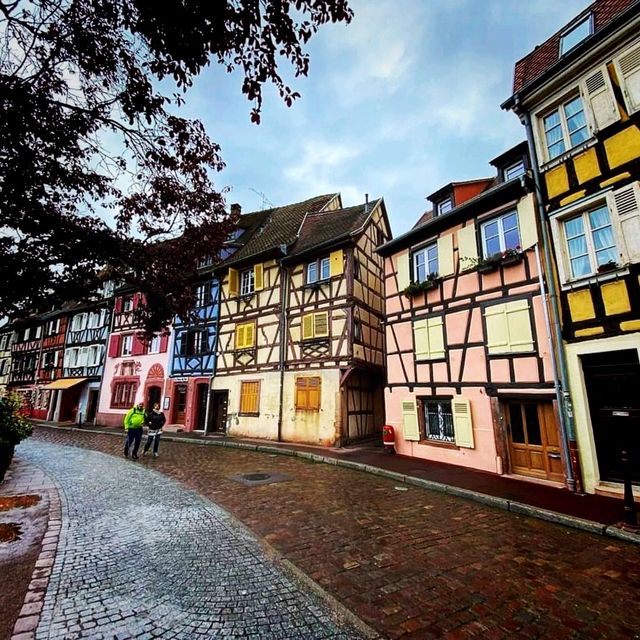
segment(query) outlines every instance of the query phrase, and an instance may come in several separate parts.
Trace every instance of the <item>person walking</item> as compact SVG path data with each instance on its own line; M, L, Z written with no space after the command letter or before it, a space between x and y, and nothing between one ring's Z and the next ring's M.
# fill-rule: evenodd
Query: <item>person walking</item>
M129 458L129 449L133 444L132 459L138 459L138 450L141 442L145 417L144 404L140 402L129 410L124 419L124 427L126 435L124 450L124 456Z
M158 458L158 450L161 432L166 420L164 413L161 411L159 403L155 403L152 410L146 415L146 423L149 430L143 452L143 456L147 453L153 441L153 456Z

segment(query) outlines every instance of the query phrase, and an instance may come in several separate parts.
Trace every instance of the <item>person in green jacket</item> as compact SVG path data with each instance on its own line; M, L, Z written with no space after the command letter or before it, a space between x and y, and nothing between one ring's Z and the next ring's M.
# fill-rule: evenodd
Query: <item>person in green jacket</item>
M124 427L126 435L124 450L124 456L129 458L129 448L133 444L132 459L138 459L138 450L141 442L145 420L144 404L141 402L132 407L127 413L124 419Z

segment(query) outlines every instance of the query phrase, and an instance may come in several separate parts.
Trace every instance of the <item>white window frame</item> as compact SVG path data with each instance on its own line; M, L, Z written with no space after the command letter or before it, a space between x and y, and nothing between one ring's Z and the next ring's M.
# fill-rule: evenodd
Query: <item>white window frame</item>
M7 345L9 336L7 334L3 334L5 335L0 336L0 351L4 351L7 350Z
M92 329L97 328L101 325L101 321L102 317L100 311L91 311L88 315L87 328Z
M133 345L133 334L126 334L121 337L120 354L122 356L127 356L132 355Z
M210 289L211 285L208 281L204 283L201 283L195 286L194 294L196 299L196 307L203 307L209 305L211 301Z
M439 270L439 259L437 242L434 242L414 252L412 256L412 280L416 283L418 283L426 281L430 274L433 273L438 274ZM424 267L425 271L424 278L418 278L419 260L422 256L424 259ZM428 256L430 252L434 253L436 258ZM435 269L432 269L430 265L434 263L435 261Z
M253 294L255 290L255 283L254 268L243 270L240 274L240 295L243 296Z
M122 307L122 311L125 312L129 312L133 310L133 296L124 296L123 298Z
M75 332L83 330L86 326L87 314L81 313L74 316L73 318L71 330Z
M523 158L521 158L509 164L504 167L503 171L504 181L506 182L512 180L521 176L526 173L526 166Z
M161 335L154 335L149 343L147 354L156 354L160 352L161 340Z
M325 281L330 279L330 257L328 256L312 261L307 264L306 275L306 280L307 284L311 284Z
M100 345L93 345L88 348L86 367L93 367L99 365L101 360L102 350L103 347Z
M437 202L436 207L436 216L439 216L449 212L454 208L453 197L449 196Z
M520 221L516 209L504 212L498 216L496 216L481 222L482 257L485 258L504 252L508 249L519 249L522 245L522 240L520 226ZM518 238L519 241L516 247L507 247L505 234L504 223L504 218L514 215L517 224ZM495 252L489 253L487 249L487 241L486 234L488 225L498 222L498 237L500 244L500 248L499 252Z
M589 124L589 115L587 111L589 106L577 86L574 90L564 95L562 99L558 101L552 106L543 111L537 116L540 129L541 148L542 148L546 161L552 161L563 156L564 154L581 145L586 143L592 136ZM566 114L565 107L576 99L580 100L585 123L583 128L585 129L587 134L584 140L579 141L574 144L571 139L571 133L568 127L568 119ZM546 133L545 120L557 111L559 118L559 125L562 135L561 139L564 146L563 150L552 157L550 153L549 146Z

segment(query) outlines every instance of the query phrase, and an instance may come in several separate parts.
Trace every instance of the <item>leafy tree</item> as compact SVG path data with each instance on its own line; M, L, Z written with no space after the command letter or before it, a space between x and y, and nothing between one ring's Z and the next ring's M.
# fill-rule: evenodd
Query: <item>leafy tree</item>
M213 60L229 70L240 69L244 75L242 91L252 103L251 120L259 124L263 84L272 83L288 106L299 96L283 82L278 65L282 59L292 65L297 75L307 75L309 60L303 47L323 23L350 20L352 15L346 0L53 0L0 0L0 265L3 283L0 293L0 313L14 317L54 306L71 299L85 299L98 286L102 266L109 264L109 274L143 292L148 302L141 317L148 332L160 329L177 313L185 316L194 301L188 286L199 258L216 253L234 222L224 211L224 194L215 188L211 175L223 167L219 146L209 139L201 123L176 116L185 92L203 67ZM105 213L113 218L114 224L105 223Z

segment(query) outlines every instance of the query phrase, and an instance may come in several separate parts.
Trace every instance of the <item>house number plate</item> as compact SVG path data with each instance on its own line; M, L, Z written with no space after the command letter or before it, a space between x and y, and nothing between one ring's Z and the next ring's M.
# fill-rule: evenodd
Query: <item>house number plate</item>
M612 411L612 416L623 417L627 417L630 415L628 411Z

